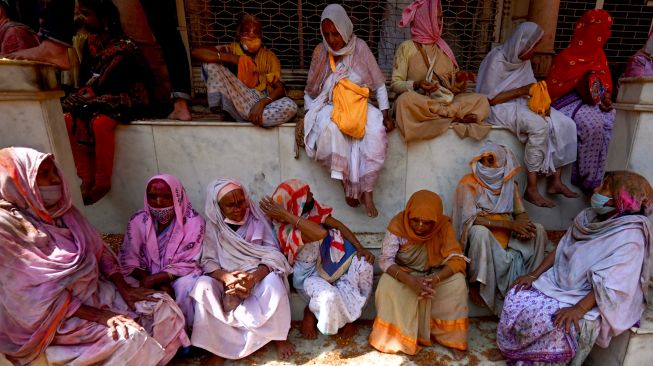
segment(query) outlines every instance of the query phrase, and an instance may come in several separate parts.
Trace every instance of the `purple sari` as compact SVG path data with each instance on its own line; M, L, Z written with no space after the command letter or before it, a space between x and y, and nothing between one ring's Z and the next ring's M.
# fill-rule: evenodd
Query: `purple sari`
M616 113L614 109L608 112L603 112L597 104L593 106L583 102L576 92L572 91L554 102L550 105L575 121L577 129L577 141L578 149L576 162L572 165L572 183L585 191L591 191L600 185L604 173L611 136Z

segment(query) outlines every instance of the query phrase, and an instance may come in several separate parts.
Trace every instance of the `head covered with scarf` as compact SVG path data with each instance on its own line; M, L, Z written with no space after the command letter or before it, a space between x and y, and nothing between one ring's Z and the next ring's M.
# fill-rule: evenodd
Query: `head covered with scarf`
M328 54L342 57L344 68L338 68L343 77L347 77L350 70L355 72L361 77L361 84L375 90L385 85L385 77L379 68L374 56L365 42L353 33L353 25L344 8L338 4L330 4L323 11L321 17L321 23L329 19L333 24L345 43L341 49L333 50L328 44L320 27L323 40L316 48L313 53L305 90L308 95L315 98L325 89L329 89L333 87L324 85L326 79L332 72L330 67Z
M121 267L124 275L129 275L136 268L144 269L152 273L167 272L176 276L184 276L194 273L199 274L201 270L196 260L200 253L205 231L205 220L193 209L183 186L176 176L168 174L162 174L151 177L145 185L144 207L131 218L121 247L120 256ZM157 220L152 216L147 197L147 189L153 181L163 181L172 191L174 216L165 233L161 234L166 242L165 244L159 243L160 237L156 231ZM160 253L160 248L164 249L165 253Z
M307 182L297 179L291 179L283 182L279 185L273 194L272 200L294 215L299 216L317 224L323 224L332 213L333 209L330 207L321 205L315 198L309 199L310 188ZM290 264L294 263L297 254L304 245L301 235L301 231L294 225L287 223L281 223L275 222L275 228L280 244L281 250L287 257Z
M490 99L504 91L512 89L536 82L533 72L530 60L522 60L520 57L533 49L543 37L544 33L543 29L535 23L531 22L525 22L520 24L503 44L491 50L485 58L480 67L476 87L477 92L485 95Z
M48 347L60 325L96 292L100 269L107 276L119 271L116 260L97 232L72 204L72 200L63 174L51 155L28 148L5 148L0 151L0 250L0 311L0 352L19 364L26 364L34 360ZM40 167L47 159L52 159L61 180L62 197L52 208L46 209L37 184L37 175Z
M478 215L513 213L517 173L523 170L513 152L504 145L488 141L483 146L480 151L470 162L471 173L461 178L456 190L452 218L456 232L462 243L466 243L467 231L473 224ZM482 161L489 156L493 157L494 166L486 166Z
M462 249L456 237L450 218L444 214L441 198L435 193L427 190L419 190L412 195L406 205L405 209L393 217L387 228L389 232L399 237L407 239L409 244L426 246L426 250L428 255L427 264L429 268L445 264L449 265L455 272L465 272L465 258L462 253ZM423 235L419 235L411 228L410 221L413 217L434 222L433 230Z
M400 27L410 26L411 34L413 41L423 44L437 44L454 64L457 68L458 64L454 54L447 42L441 37L442 33L442 25L440 22L440 16L442 12L440 0L416 0L405 8L402 13L402 18L399 24Z
M234 178L222 178L208 184L205 208L205 213L208 220L205 238L203 245L201 264L205 272L209 273L219 269L231 272L239 270L250 272L256 270L260 264L266 265L271 271L284 275L290 274L292 270L285 257L279 250L278 243L267 218L258 206L250 197L244 186ZM235 232L230 226L219 205L220 199L228 193L238 189L242 191L247 202L248 208L244 222Z
M612 83L610 70L603 48L611 34L610 29L614 20L607 11L600 9L593 9L584 13L576 23L573 37L568 47L557 55L547 78L548 91L553 100L557 99L574 90L579 80L589 72L593 72L595 77L599 79L606 92L612 92Z

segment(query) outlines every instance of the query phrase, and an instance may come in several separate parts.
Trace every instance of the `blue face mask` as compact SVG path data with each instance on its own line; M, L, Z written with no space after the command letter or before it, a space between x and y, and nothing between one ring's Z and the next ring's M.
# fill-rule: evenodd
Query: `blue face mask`
M597 214L602 215L612 212L616 207L606 206L604 205L612 198L600 194L595 192L591 197L591 206Z

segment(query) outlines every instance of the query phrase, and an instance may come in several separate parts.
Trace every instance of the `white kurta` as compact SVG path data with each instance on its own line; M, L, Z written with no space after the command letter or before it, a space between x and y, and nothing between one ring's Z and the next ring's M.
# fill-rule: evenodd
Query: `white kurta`
M315 314L318 321L317 327L320 332L327 335L336 334L341 327L358 319L372 292L373 278L373 266L363 258L354 257L347 271L332 284L321 278L315 269L319 252L319 242L313 242L303 246L298 254L294 267L295 274L313 272L300 284L295 283L295 287L302 286L298 291L307 302L310 310Z
M286 340L290 327L290 307L288 295L284 282L280 275L276 273L271 273L255 286L250 296L246 299L235 309L224 313L222 299L225 287L218 281L208 276L201 276L191 293L191 297L195 300L195 316L191 341L192 345L205 349L216 355L229 359L239 359L247 356L274 340Z

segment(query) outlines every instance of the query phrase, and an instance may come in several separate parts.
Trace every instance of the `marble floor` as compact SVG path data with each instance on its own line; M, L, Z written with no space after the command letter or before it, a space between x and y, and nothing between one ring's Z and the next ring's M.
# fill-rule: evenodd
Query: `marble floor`
M409 366L418 365L441 366L478 366L505 365L499 351L496 346L496 318L470 318L469 350L465 358L459 361L454 360L450 351L439 345L425 347L421 352L414 356L384 354L375 350L368 344L367 339L371 330L372 321L364 320L356 323L357 330L355 335L347 339L343 339L336 336L327 336L321 335L315 340L305 340L300 337L299 322L294 322L289 337L296 347L296 352L289 360L281 361L277 359L275 347L270 344L246 358L236 361L227 361L226 366L240 366L261 365L269 366L302 365L320 365L331 366L340 365ZM198 354L190 357L177 357L169 364L175 366L200 366L204 353L198 350Z

